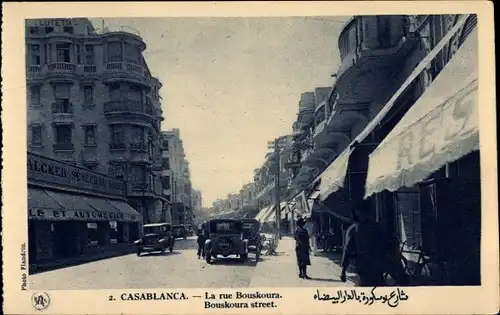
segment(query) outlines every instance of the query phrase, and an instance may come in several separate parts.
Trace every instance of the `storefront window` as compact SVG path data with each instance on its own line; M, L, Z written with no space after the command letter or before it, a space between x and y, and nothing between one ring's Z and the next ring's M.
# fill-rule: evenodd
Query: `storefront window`
M88 246L96 246L98 243L98 230L97 223L93 222L91 223L87 223L88 242Z
M110 243L113 244L117 243L118 241L118 225L116 221L110 221L109 223L111 228L110 235Z

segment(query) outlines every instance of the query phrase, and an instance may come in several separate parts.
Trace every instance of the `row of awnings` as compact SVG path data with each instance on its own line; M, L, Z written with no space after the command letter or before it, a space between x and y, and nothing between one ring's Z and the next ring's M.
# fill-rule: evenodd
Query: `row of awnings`
M60 221L65 220L94 221L100 221L135 222L142 221L142 216L124 201L92 196L72 194L60 191L30 187L28 189L28 209L29 219L36 220Z
M478 45L477 28L468 37L442 71L400 121L370 155L364 195L365 199L376 193L386 190L394 191L402 187L410 187L422 181L446 164L455 161L479 148L478 97L478 75L477 71ZM333 193L339 192L334 203L341 209L348 200L340 190L344 185L348 170L350 158L355 146L350 144L312 183L313 191L305 198L305 191L290 201L305 200L321 211L327 211L345 221L351 220L333 209L325 209L321 202L330 197ZM465 23L467 16L459 21L442 40L417 67L397 93L402 93L406 88L436 56ZM372 130L376 123L381 121L399 95L395 95L353 143L363 141ZM321 201L316 204L314 200Z

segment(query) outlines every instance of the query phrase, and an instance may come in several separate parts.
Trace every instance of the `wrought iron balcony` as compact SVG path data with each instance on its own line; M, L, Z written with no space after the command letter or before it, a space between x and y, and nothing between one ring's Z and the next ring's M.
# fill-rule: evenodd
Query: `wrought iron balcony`
M139 151L147 151L147 148L146 143L142 142L138 143L130 143L130 150Z
M54 73L68 74L72 74L76 72L75 71L76 67L74 63L68 62L55 62L49 64L48 67L49 72Z
M149 184L144 182L132 182L131 185L132 190L137 191L145 191L149 190Z
M119 114L117 115L126 114L131 114L129 113L138 114L152 116L152 106L141 102L141 101L132 100L128 99L124 99L120 100L115 100L109 101L104 103L104 112L106 115Z
M109 144L110 151L111 150L125 150L126 148L126 144L121 142L113 142Z

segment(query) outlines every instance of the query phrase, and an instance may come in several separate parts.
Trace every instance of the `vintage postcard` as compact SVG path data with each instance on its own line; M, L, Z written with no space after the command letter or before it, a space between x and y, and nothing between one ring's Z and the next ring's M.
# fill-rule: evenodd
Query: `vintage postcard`
M3 129L2 212L4 313L10 314L493 314L499 311L500 293L493 4L481 1L383 2L305 2L140 2L8 3L3 5L2 44L2 123Z

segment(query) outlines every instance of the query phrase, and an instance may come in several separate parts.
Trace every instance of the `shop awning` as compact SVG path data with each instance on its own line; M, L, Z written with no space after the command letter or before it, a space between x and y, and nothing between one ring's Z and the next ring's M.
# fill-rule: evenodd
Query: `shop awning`
M120 201L108 199L106 201L108 202L116 208L122 213L124 214L124 219L127 221L138 221L142 220L142 215L124 201Z
M274 222L276 219L276 214L275 207L274 205L270 207L270 211L268 211L261 221L264 222ZM281 202L280 207L280 209L281 211L286 208L286 202Z
M344 185L348 167L349 159L353 149L350 147L348 147L332 162L318 178L320 179L320 183L316 190L319 192L319 198L322 202L330 196L333 193L339 190Z
M478 102L477 48L478 44L477 30L474 30L455 54L431 85L406 114L398 124L370 156L369 165L365 189L365 197L384 190L394 191L403 186L410 187L426 178L447 163L452 162L473 151L479 149Z
M266 207L260 210L259 212L255 218L257 220L262 222L262 219L268 214L269 210L273 208L273 206L270 206Z
M33 188L28 188L28 213L30 219L43 219L47 217L54 217L53 213L56 212L59 216L60 211L64 210L62 206L49 196L43 189Z
M83 196L57 191L41 189L28 188L30 218L42 220L69 220L92 221L131 221L127 218L119 210L109 203L103 198ZM36 209L45 209L45 211L36 211Z

